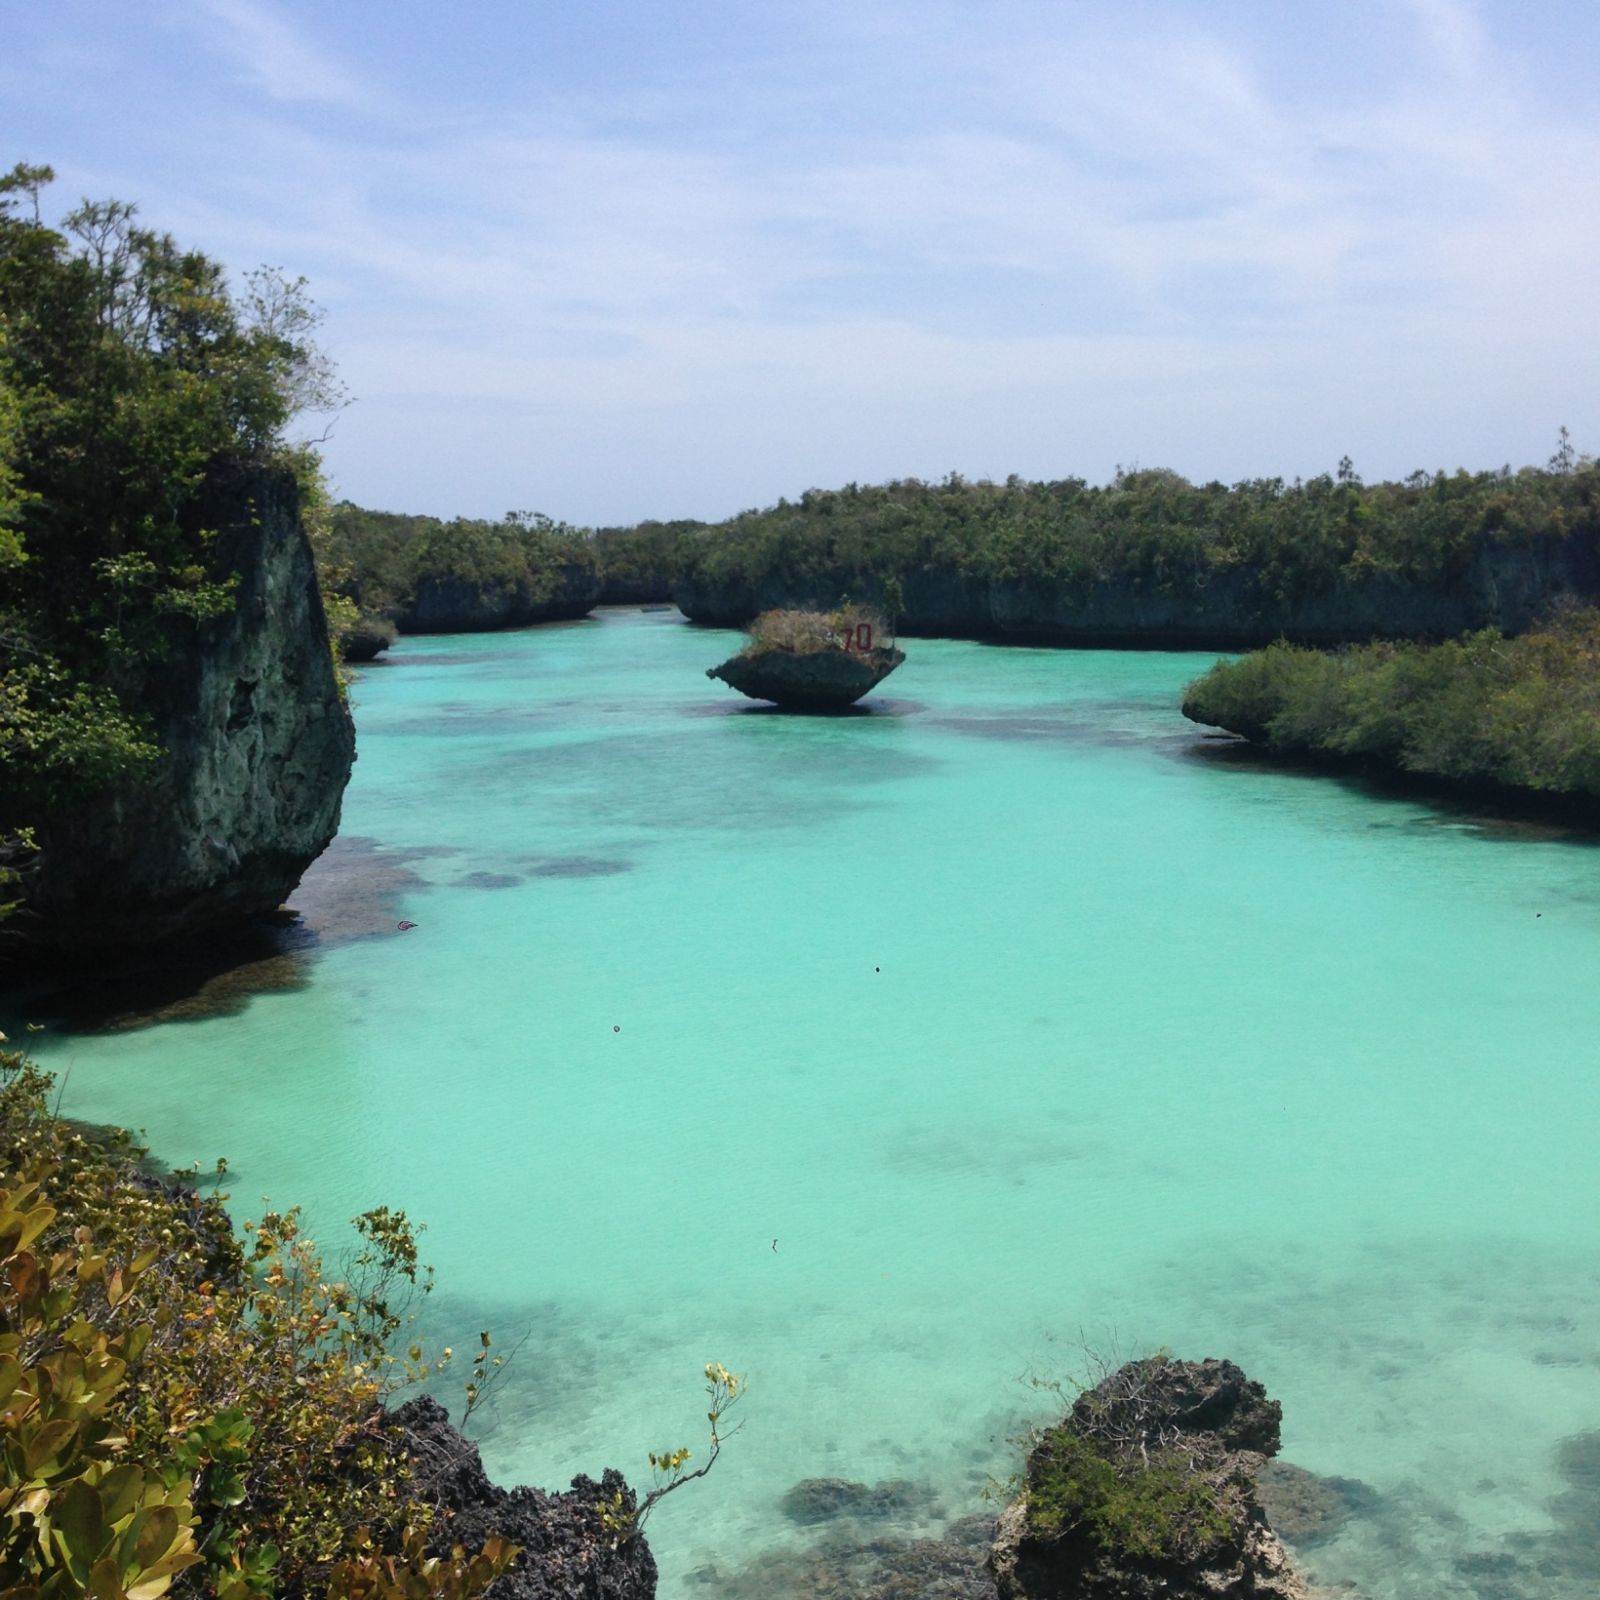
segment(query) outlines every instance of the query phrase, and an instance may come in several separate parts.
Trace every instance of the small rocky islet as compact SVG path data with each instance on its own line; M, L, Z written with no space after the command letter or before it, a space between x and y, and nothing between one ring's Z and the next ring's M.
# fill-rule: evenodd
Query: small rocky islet
M1264 1600L1312 1600L1313 1595L1269 1521L1258 1491L1258 1474L1280 1446L1281 1405L1229 1360L1180 1361L1161 1355L1126 1363L1080 1394L1061 1423L1046 1430L1028 1456L1021 1493L1001 1514L989 1560L1000 1600L1159 1600L1163 1597L1225 1595Z
M834 1478L804 1478L781 1497L780 1514L813 1536L809 1543L762 1553L740 1568L701 1568L690 1579L721 1600L1065 1600L1195 1600L1226 1595L1241 1600L1332 1600L1299 1573L1277 1521L1280 1508L1295 1530L1295 1545L1319 1543L1376 1497L1350 1480L1329 1480L1277 1461L1282 1407L1230 1360L1183 1361L1162 1355L1127 1362L1078 1395L1065 1417L1038 1433L1013 1497L1001 1513L971 1513L939 1522L939 1506L928 1487L899 1479L870 1484Z
M707 672L709 678L721 680L749 698L769 702L781 708L802 711L841 710L852 706L877 686L906 659L897 645L880 643L888 630L879 615L847 608L831 613L808 611L771 611L751 622L749 641L741 651Z

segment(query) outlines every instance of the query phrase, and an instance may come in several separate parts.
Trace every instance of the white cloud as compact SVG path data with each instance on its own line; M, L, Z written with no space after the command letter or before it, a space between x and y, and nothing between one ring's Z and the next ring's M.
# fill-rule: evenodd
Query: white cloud
M209 38L214 47L234 64L241 76L278 102L327 102L355 109L370 109L376 102L372 88L354 71L317 46L314 41L263 0L196 0L199 15L209 23Z
M218 39L267 92L216 123L228 170L159 216L243 266L264 258L307 272L331 313L327 337L363 407L341 422L332 464L361 463L353 491L398 504L370 475L412 485L475 465L456 493L512 503L489 457L543 451L549 509L581 518L646 514L649 501L610 506L585 464L582 430L652 460L651 427L676 440L673 472L700 475L704 513L727 509L727 438L782 491L824 456L854 476L877 438L886 466L943 450L943 466L967 466L961 447L1002 470L1049 471L1048 444L1099 453L1058 460L1053 469L1104 472L1116 458L1175 459L1202 473L1303 466L1306 453L1388 450L1464 461L1474 418L1500 417L1500 431L1572 420L1574 351L1594 353L1588 265L1600 248L1600 135L1539 97L1472 8L1449 0L1385 0L1410 28L1411 54L1376 71L1352 60L1336 83L1313 63L1295 79L1206 20L1101 9L1086 22L989 31L955 8L931 29L879 30L892 57L826 92L862 100L892 70L902 113L768 139L756 89L708 126L657 101L630 123L609 89L585 121L582 95L464 112L381 95L257 3L203 0ZM303 115L310 97L352 112L332 125ZM473 417L471 452L453 428Z

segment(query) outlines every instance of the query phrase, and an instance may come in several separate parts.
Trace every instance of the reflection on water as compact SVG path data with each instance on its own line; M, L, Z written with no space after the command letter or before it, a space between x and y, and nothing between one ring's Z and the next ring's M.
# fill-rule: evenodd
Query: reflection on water
M1220 767L1306 781L1317 786L1337 784L1375 800L1407 802L1402 816L1374 815L1366 825L1376 829L1416 829L1459 828L1510 841L1564 842L1588 851L1600 848L1600 815L1591 799L1530 795L1504 798L1466 793L1446 781L1349 765L1330 767L1300 755L1278 755L1250 741L1210 730L1195 730L1201 736L1184 741L1175 751L1182 759Z
M418 848L407 851L385 850L376 840L348 835L338 837L311 867L285 909L240 930L183 950L154 957L137 952L109 965L97 955L93 974L58 973L37 979L11 1006L21 1015L76 1030L122 1031L156 1024L237 1015L258 995L296 990L307 985L314 953L351 940L383 938L397 933L395 908L402 895L423 883L409 864L441 852Z

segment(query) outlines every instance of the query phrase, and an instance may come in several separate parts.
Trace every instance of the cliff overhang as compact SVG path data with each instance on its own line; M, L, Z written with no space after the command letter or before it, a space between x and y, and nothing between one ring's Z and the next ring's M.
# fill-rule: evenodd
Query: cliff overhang
M154 770L124 784L92 790L53 808L35 829L38 851L23 872L20 906L0 924L0 960L57 959L200 937L279 907L336 832L354 754L354 729L334 665L312 551L301 521L298 487L287 470L232 464L214 470L193 507L198 526L215 530L211 554L215 569L234 580L234 604L226 614L204 621L176 620L128 699L147 713L162 754Z

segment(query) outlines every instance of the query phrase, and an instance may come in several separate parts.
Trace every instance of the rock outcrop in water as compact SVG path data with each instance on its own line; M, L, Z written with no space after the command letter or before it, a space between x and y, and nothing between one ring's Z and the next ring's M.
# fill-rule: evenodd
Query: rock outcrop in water
M971 1515L952 1520L934 1533L909 1538L871 1520L835 1529L816 1543L784 1544L760 1551L739 1567L709 1566L690 1573L688 1578L716 1600L997 1600L994 1580L984 1563L995 1529L992 1515Z
M637 1501L620 1474L608 1469L599 1483L580 1475L567 1492L552 1494L530 1486L504 1490L491 1482L482 1467L478 1449L451 1425L445 1410L425 1395L396 1410L390 1419L412 1464L412 1479L407 1490L434 1508L433 1541L436 1549L458 1544L471 1551L497 1534L522 1548L513 1566L490 1590L497 1600L654 1600L657 1566L642 1534L619 1544L602 1519L598 1507L620 1493L624 1513L632 1514Z
M879 684L905 657L899 649L879 648L863 654L841 650L800 655L771 650L754 655L738 655L707 671L707 677L722 680L748 697L795 709L815 710L836 709L854 704Z
M1230 1361L1183 1362L1157 1357L1127 1364L1079 1397L1066 1419L1046 1433L1028 1459L1023 1493L1002 1515L990 1559L1001 1600L1173 1600L1183 1597L1226 1596L1247 1600L1308 1600L1310 1593L1266 1519L1256 1488L1257 1471L1279 1448L1280 1406Z
M808 1478L795 1483L780 1500L780 1509L789 1520L806 1526L841 1519L885 1519L900 1516L920 1507L930 1499L928 1491L907 1480L889 1480L873 1484L835 1478Z
M344 632L340 640L341 657L345 662L355 663L371 661L393 645L397 631L395 625L384 617L362 616L355 624Z
M1352 1517L1371 1514L1379 1502L1376 1492L1359 1480L1316 1474L1288 1462L1269 1460L1258 1474L1257 1487L1272 1529L1297 1550L1308 1548L1333 1538Z
M748 697L799 710L826 710L847 708L868 693L906 658L898 648L874 643L883 630L880 618L853 610L846 612L776 611L765 613L752 623L750 643L738 654L707 672L708 677L722 680Z
M300 521L297 488L288 472L239 469L218 473L196 507L201 526L216 528L216 561L237 575L236 604L226 616L195 624L173 624L164 657L146 667L136 698L151 717L164 757L153 777L58 806L37 831L40 854L24 876L22 907L0 925L0 954L55 955L130 948L200 934L279 907L337 831L343 791L354 759L354 729L336 678L311 550Z

